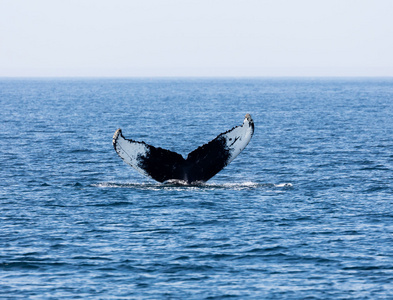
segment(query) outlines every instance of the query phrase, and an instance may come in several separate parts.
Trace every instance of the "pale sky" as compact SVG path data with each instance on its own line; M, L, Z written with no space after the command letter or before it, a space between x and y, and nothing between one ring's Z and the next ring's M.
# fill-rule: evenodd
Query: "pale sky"
M183 0L0 0L0 77L69 76L102 76L106 77L165 76L393 76L393 0Z

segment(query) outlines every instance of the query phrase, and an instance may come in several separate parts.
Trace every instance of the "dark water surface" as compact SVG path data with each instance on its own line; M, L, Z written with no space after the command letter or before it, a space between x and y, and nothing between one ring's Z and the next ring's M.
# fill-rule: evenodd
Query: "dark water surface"
M1 79L0 84L0 298L41 299L75 298L84 299L337 299L393 299L393 79L74 79ZM226 168L204 186L161 185L143 177L121 161L112 147L112 134L121 127L125 136L178 152L185 155L222 132L241 124L246 113L250 113L255 121L255 134L247 148Z

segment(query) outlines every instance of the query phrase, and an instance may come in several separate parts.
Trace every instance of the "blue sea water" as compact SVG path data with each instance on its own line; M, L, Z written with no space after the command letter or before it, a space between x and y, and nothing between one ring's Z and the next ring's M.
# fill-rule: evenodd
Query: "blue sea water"
M0 299L361 299L393 299L393 78L365 79L291 79L0 79ZM144 177L122 162L113 149L111 136L120 127L125 137L144 141L185 155L228 129L241 124L246 113L251 113L255 123L255 133L249 145L231 164L202 186L183 186L159 184Z

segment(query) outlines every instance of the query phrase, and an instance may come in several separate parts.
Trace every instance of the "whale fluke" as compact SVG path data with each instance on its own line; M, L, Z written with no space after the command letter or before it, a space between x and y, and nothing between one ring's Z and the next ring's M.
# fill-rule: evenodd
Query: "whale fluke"
M159 182L164 182L169 181L174 182L179 181L189 184L205 182L214 176L232 161L248 144L254 132L254 124L250 114L246 114L245 118L241 126L237 126L219 135L214 139L206 144L189 153L185 160L182 155L175 152L146 144L147 143L126 139L123 135L121 129L118 129L113 136L113 146L119 156L128 164L142 174Z

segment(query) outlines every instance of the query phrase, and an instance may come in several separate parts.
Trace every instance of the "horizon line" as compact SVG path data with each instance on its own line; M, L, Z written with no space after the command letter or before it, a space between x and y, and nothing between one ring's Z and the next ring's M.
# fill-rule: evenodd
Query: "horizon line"
M207 79L211 78L220 79L257 79L290 78L360 78L393 78L393 75L259 75L218 75L214 76L210 75L145 75L95 75L40 75L27 76L23 75L0 75L0 79L188 79Z

